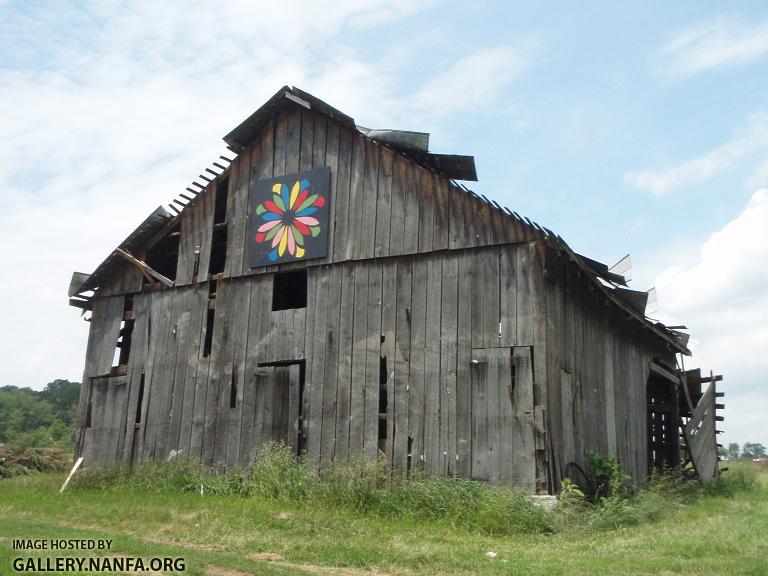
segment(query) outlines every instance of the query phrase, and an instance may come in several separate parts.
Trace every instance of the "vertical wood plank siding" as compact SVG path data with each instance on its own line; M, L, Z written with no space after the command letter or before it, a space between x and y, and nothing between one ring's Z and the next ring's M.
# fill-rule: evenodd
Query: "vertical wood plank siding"
M638 482L645 459L645 383L649 358L659 352L542 249L528 228L457 185L324 116L298 109L277 116L245 151L182 212L176 285L173 289L146 288L129 265L95 296L79 412L79 449L88 464L118 460L134 462L176 454L217 466L250 465L263 444L279 436L296 448L302 428L309 461L316 467L360 457L375 459L382 450L391 469L399 474L423 468L426 472L510 483L530 491L554 489L570 461L582 465L589 449L615 453ZM249 192L258 180L324 166L332 167L328 257L305 262L249 269ZM272 280L276 271L307 269L307 308L272 311ZM227 181L227 255L223 274L209 278L216 188ZM133 294L134 334L126 376L109 376L124 306L124 294Z

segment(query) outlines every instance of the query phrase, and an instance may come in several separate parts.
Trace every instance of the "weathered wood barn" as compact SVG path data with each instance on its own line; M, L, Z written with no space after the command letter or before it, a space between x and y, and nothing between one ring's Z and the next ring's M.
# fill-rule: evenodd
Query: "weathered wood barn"
M573 252L558 236L456 182L476 179L473 158L429 153L427 133L362 129L353 119L300 89L285 87L223 139L232 153L217 160L166 209L158 208L91 274L74 274L69 303L90 312L90 329L79 412L78 453L87 465L185 456L210 465L248 465L264 442L280 439L321 469L334 460L383 457L394 472L415 470L512 484L528 491L555 492L562 477L576 474L590 451L615 456L639 485L653 469L681 464L680 434L699 437L703 456L694 458L697 467L715 474L714 385L702 395L699 376L681 380L675 354L687 354L687 336L645 317L646 292L629 291L623 278L602 264Z

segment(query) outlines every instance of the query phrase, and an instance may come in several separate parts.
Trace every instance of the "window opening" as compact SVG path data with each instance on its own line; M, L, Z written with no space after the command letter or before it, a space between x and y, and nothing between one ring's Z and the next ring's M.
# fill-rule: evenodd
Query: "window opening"
M213 227L211 249L209 263L209 274L212 275L218 274L223 272L225 267L227 252L227 230L226 217L228 198L229 177L225 177L217 183L214 210L214 223Z
M129 295L125 297L123 316L113 358L113 365L110 374L112 376L127 374L127 367L130 356L132 336L134 327L133 306L133 296Z
M306 308L307 300L307 269L295 271L279 273L273 275L273 294L272 311L292 309Z

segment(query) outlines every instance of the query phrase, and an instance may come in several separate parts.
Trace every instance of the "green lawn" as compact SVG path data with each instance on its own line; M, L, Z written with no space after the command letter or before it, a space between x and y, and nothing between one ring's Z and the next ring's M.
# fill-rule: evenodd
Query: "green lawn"
M113 539L111 554L119 556L184 557L187 574L234 576L242 574L564 574L597 574L722 575L735 574L768 575L768 474L761 472L761 487L732 496L707 496L685 505L673 501L664 519L611 531L503 536L482 535L445 521L380 518L343 509L315 506L293 506L251 498L184 493L164 494L114 489L105 490L83 489L58 493L63 475L36 475L0 481L0 575L13 574L13 558L25 555L12 549L12 539ZM35 558L54 552L31 553ZM491 550L496 557L485 556Z

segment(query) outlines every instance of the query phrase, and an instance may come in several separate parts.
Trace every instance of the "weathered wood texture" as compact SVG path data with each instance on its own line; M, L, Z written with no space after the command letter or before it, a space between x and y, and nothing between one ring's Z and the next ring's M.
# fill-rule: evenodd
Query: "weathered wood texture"
M251 462L261 445L277 438L298 449L300 427L306 435L306 449L312 464L323 468L332 461L363 457L372 459L384 451L392 470L401 474L423 467L428 473L473 477L533 490L535 477L533 436L534 380L531 341L521 343L516 333L533 334L533 329L523 324L533 318L532 297L517 303L515 294L526 292L511 275L522 252L531 250L524 244L309 267L307 308L272 311L272 274L218 280L210 304L205 287L189 286L134 295L135 335L119 413L122 443L108 453L88 451L86 464L117 459L138 461L175 454L225 466ZM485 396L478 400L472 369L474 340L498 365L482 377ZM93 340L94 356L114 347L115 331ZM98 306L122 315L123 297L112 297ZM284 367L302 364L303 381ZM504 290L505 308L499 306L501 286L513 286L515 290ZM103 318L95 335L113 325ZM210 351L204 346L208 330L213 330ZM493 304L472 309L475 302Z
M595 291L590 289L588 280L569 269L569 265L552 252L546 252L546 261L535 267L548 270L545 281L546 355L542 363L535 362L536 370L543 364L548 374L547 398L548 428L552 449L549 463L550 473L556 485L563 476L569 475L578 481L582 479L572 463L584 468L586 457L592 450L604 455L615 455L636 486L644 484L649 474L647 462L646 389L651 361L656 357L674 363L674 354L635 323L630 323L613 307L606 304Z

